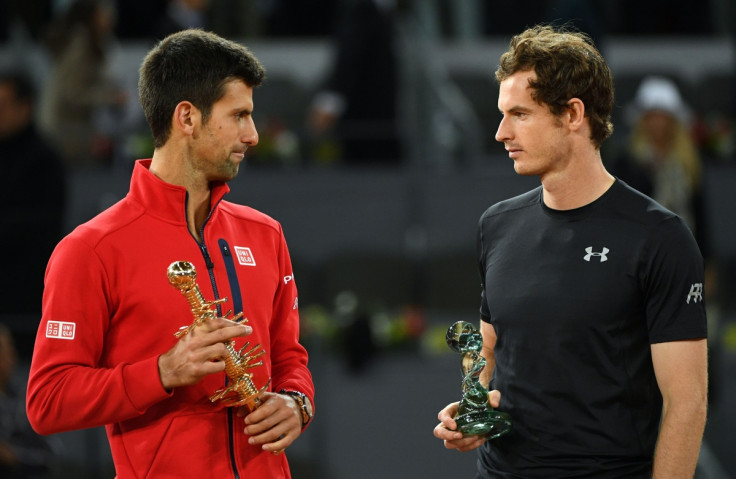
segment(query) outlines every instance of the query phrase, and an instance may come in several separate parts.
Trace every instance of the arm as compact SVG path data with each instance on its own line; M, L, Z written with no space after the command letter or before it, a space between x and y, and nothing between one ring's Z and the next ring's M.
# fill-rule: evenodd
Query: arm
M444 441L446 449L456 449L461 452L473 450L481 446L487 440L482 436L471 436L463 437L461 433L455 430L457 426L453 418L458 412L458 402L453 402L438 413L439 424L434 429L434 436ZM495 330L491 324L481 320L481 334L483 338L483 343L481 354L486 360L486 364L480 376L481 385L488 387L495 365L494 349L496 341L496 335ZM492 407L498 408L501 396L500 392L495 390L489 392L489 401Z
M481 332L483 339L483 343L481 351L481 355L485 358L486 362L485 366L480 375L480 383L487 388L489 387L493 372L495 368L495 346L497 338L494 327L489 323L485 321L481 321Z
M94 250L78 238L69 235L59 244L50 258L44 282L45 286L42 305L42 317L35 343L27 390L27 414L33 429L40 434L50 434L79 429L95 427L140 415L149 407L169 396L160 385L155 355L136 363L101 366L100 361L105 345L105 337L110 321L109 299L110 287L102 263ZM60 339L58 332L49 334L48 329L55 324L51 322L61 321L73 326L69 339Z
M657 380L663 399L663 414L654 459L653 479L692 478L695 471L706 419L707 395L707 348L705 339L657 343L651 346L653 364Z
M281 233L278 253L279 285L274 296L272 317L270 323L270 350L272 370L272 391L297 391L305 394L308 410L313 411L314 387L310 371L307 366L308 358L306 350L299 342L299 326L298 297L291 263L285 240ZM265 392L262 397L263 404L244 418L244 433L250 436L249 444L260 445L264 450L276 453L285 449L300 436L307 424L303 422L302 413L294 398L288 395ZM242 416L247 412L241 409L237 413Z
M37 336L28 384L27 415L32 426L39 434L50 434L111 424L142 415L152 406L170 397L173 388L197 383L204 375L224 370L224 364L209 361L225 352L222 340L248 334L249 328L221 318L207 324L175 343L170 351L163 353L169 347L166 339L151 338L146 349L127 361L105 361L105 357L130 346L119 339L108 337L113 315L115 292L103 263L95 251L78 238L67 237L53 253L47 270L43 300L43 315ZM59 320L73 327L65 340L52 328ZM120 321L131 321L134 317L122 315ZM145 299L153 292L143 291L140 298ZM190 315L183 323L191 321ZM154 345L159 340L163 346Z

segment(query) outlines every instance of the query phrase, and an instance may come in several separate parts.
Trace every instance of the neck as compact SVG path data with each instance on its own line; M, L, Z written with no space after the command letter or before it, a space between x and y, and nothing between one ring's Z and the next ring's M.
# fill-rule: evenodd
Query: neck
M164 148L155 149L149 171L156 176L167 183L183 187L187 190L188 196L186 207L186 216L188 228L191 233L197 240L201 242L200 231L210 211L211 193L209 182L203 178L192 173L185 162L180 159L184 156L171 153Z
M541 177L543 188L543 200L546 206L558 210L568 210L578 208L591 203L604 194L613 184L615 179L604 167L601 159L599 150L595 150L595 154L573 161L562 171L549 172Z

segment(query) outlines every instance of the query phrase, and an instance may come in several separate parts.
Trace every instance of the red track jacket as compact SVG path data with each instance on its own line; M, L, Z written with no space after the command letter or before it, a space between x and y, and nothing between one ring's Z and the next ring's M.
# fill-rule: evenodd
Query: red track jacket
M118 478L290 478L285 454L275 455L248 444L243 422L231 409L210 402L209 396L225 384L225 373L207 376L198 384L168 392L160 385L157 357L175 345L174 332L194 321L185 296L169 284L166 273L170 263L180 260L192 261L197 271L197 281L205 300L227 297L221 312L242 310L254 333L235 342L238 350L246 340L265 348L264 365L251 370L256 387L263 387L271 377L270 390L300 390L313 399L314 389L307 363L307 353L299 343L299 322L296 287L286 243L279 223L258 211L221 200L230 189L223 183L212 188L212 212L204 225L201 245L188 231L186 221L187 190L164 182L148 171L150 160L137 161L127 197L62 239L50 259L46 273L42 320L37 337L28 386L27 408L30 421L37 433L46 434L105 425Z

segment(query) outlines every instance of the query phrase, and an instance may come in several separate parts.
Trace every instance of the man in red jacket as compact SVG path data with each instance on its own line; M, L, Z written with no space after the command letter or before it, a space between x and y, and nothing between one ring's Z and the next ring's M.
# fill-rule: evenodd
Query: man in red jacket
M290 260L280 223L257 211L224 201L228 181L235 177L247 149L258 144L258 135L253 122L253 89L263 81L264 69L247 48L207 32L188 30L168 36L148 53L140 70L140 99L155 140L153 158L136 162L128 196L64 238L53 252L46 272L42 320L37 337L28 387L27 412L35 431L46 434L105 425L118 477L290 478L289 467L283 451L299 436L311 419L314 388L304 348L299 344L298 298ZM247 342L264 348L263 364L248 370L257 389L269 385L259 396L260 406L252 412L210 400L211 395L228 384L223 358L230 340L239 351ZM177 340L173 333L193 322L191 306L167 279L167 267L178 260L192 263L198 274L198 284L205 299L228 298L213 317ZM244 315L247 325L225 319L221 307Z

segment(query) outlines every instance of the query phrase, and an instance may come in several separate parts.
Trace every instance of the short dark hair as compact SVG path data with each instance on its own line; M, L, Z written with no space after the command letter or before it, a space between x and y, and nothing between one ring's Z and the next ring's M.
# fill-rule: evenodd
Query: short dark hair
M547 25L537 25L512 38L508 49L501 57L499 66L495 73L496 78L499 83L517 72L533 70L536 74L536 80L530 81L529 86L533 89L532 98L541 104L546 104L553 115L558 116L568 108L568 101L573 98L579 98L585 106L585 114L589 119L591 127L591 140L599 149L602 144L613 132L613 126L610 119L614 100L613 78L610 69L588 35L578 32L559 30Z
M230 81L240 79L248 86L255 87L261 84L265 77L265 70L256 57L245 46L223 38L213 33L195 29L189 29L172 34L160 41L146 56L141 66L138 86L141 105L152 132L155 147L161 147L166 143L171 132L171 119L177 104L182 101L189 101L201 111L205 122L208 120L212 107L224 94L224 85Z

